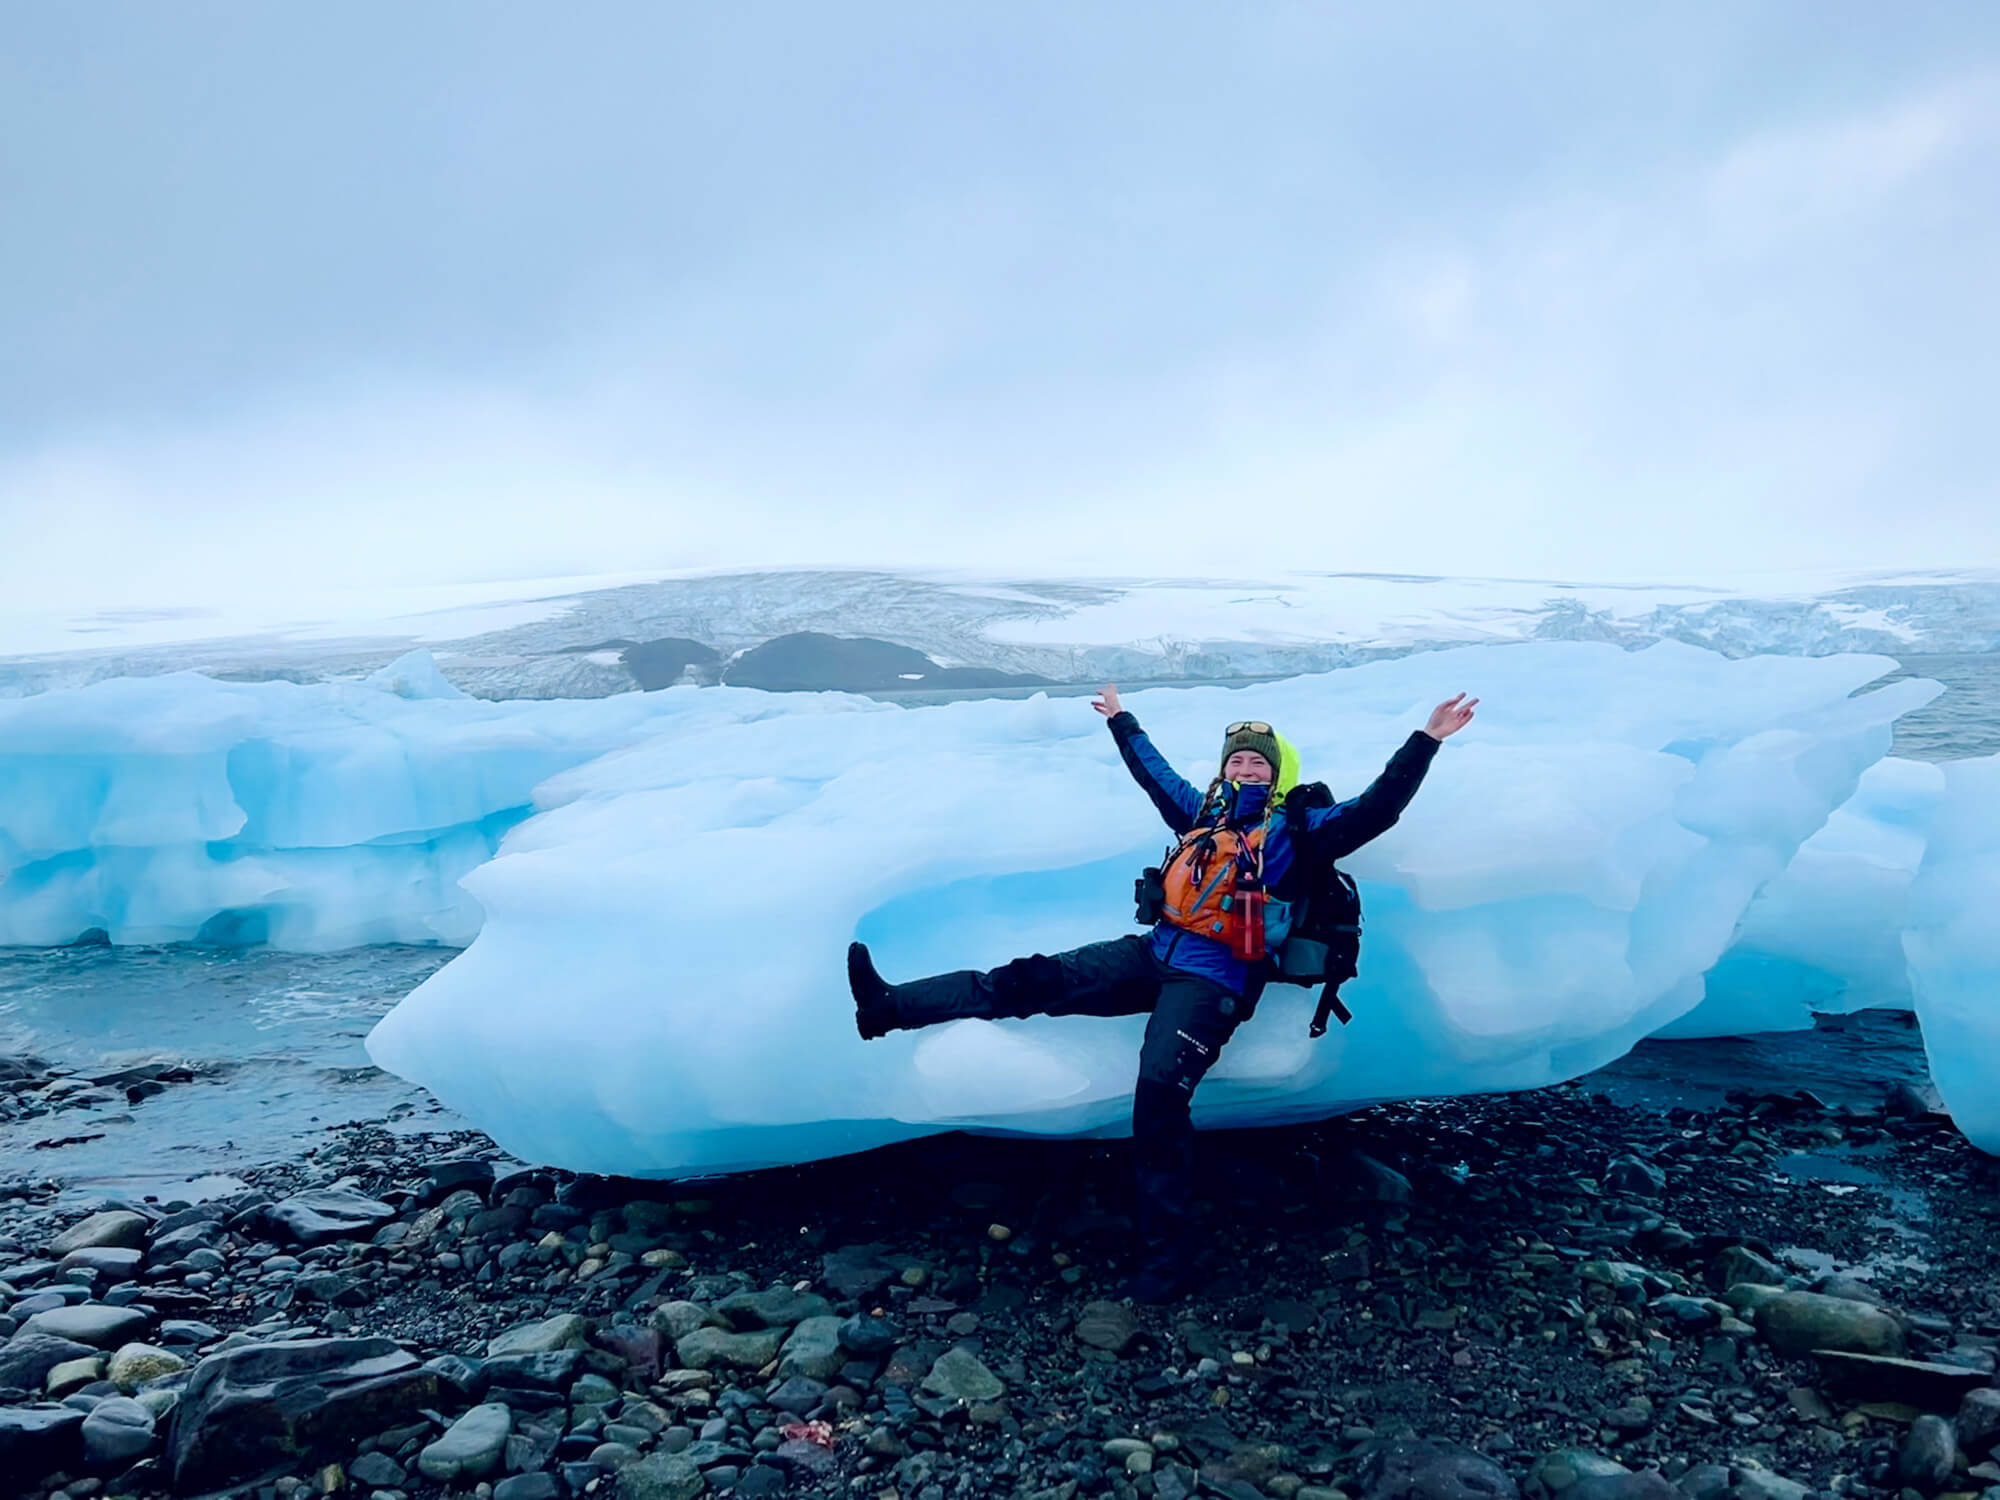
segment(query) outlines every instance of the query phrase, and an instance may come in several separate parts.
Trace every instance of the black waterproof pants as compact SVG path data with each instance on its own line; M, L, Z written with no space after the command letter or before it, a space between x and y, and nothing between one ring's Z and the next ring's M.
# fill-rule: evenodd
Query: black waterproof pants
M988 971L958 971L891 987L895 1018L899 1027L917 1027L960 1018L1024 1018L1037 1015L1150 1016L1140 1056L1132 1120L1139 1230L1151 1256L1183 1252L1191 1232L1194 1138L1191 1114L1192 1094L1245 1014L1246 1001L1216 982L1168 967L1153 956L1148 938L1136 934L1051 956L1033 955Z

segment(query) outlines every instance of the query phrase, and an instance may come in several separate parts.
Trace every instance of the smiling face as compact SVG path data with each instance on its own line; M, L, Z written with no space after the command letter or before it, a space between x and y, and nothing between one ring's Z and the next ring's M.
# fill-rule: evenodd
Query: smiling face
M1226 780L1248 783L1270 784L1274 779L1274 770L1267 759L1255 751L1239 750L1230 754L1223 766L1223 775Z

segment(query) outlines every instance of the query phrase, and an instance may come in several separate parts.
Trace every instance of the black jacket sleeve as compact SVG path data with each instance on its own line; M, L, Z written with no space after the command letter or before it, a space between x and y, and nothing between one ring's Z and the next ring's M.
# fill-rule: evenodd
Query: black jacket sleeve
M1395 825L1415 795L1441 743L1420 730L1414 731L1389 761L1383 772L1357 797L1327 808L1312 809L1306 813L1303 827L1294 829L1311 861L1329 863L1354 852Z

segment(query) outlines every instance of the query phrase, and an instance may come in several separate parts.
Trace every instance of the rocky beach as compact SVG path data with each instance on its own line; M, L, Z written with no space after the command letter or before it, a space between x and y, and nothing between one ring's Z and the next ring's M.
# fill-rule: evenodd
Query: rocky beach
M1238 1500L1787 1500L1999 1494L2000 1164L1970 1149L1921 1083L1899 1082L1878 1102L1739 1092L1709 1108L1618 1103L1586 1082L1528 1093L1387 1107L1311 1126L1203 1135L1211 1252L1200 1290L1162 1309L1114 1301L1127 1259L1126 1144L945 1136L817 1165L678 1185L582 1177L510 1163L472 1132L404 1136L370 1124L334 1127L303 1157L241 1172L220 1196L78 1203L53 1180L12 1174L0 1189L0 1477L26 1498L188 1495L677 1499L712 1493L932 1500L1216 1495ZM95 1110L185 1085L171 1070L93 1083L19 1057L0 1061L3 1107L61 1139Z

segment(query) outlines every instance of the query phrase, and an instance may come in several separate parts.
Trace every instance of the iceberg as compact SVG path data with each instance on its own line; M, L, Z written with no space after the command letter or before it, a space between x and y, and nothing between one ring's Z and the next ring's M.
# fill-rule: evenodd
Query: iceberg
M1166 837L1095 715L1080 701L973 702L904 711L835 695L797 695L761 716L681 713L649 736L555 774L535 791L535 812L461 882L485 915L477 940L378 1023L367 1043L378 1064L422 1084L521 1157L599 1173L672 1177L810 1160L935 1131L1114 1135L1126 1128L1141 1019L967 1021L863 1044L854 1033L841 956L851 938L868 940L891 980L1060 949L1130 931L1130 880ZM1739 658L1669 642L1631 653L1604 643L1541 643L1448 650L1246 689L1160 689L1127 696L1165 754L1195 779L1208 771L1225 721L1270 718L1301 748L1306 773L1351 796L1437 701L1463 688L1484 698L1475 729L1448 743L1404 822L1346 864L1361 884L1369 925L1346 1033L1308 1038L1309 992L1273 987L1196 1096L1197 1122L1208 1127L1319 1117L1385 1100L1532 1088L1581 1075L1695 1010L1746 915L1888 752L1893 722L1942 689L1907 679L1860 692L1896 665L1885 657ZM1725 992L1706 1020L1739 1031L1763 1022Z
M1934 1081L1959 1128L1982 1150L2000 1155L2000 1004L2000 799L2000 755L1943 765L1943 788L1932 815L1925 855L1909 894L1909 922L1904 937L1915 1002Z
M1842 1014L1869 1008L1911 1009L1913 1003L1903 942L1911 888L1926 850L1929 829L1946 782L1945 768L1935 763L1888 757L1867 768L1855 793L1800 849L1783 873L1757 895L1744 915L1736 940L1706 977L1704 1003L1655 1034L1682 1039L1811 1028L1814 1014Z
M749 692L661 693L573 703L484 703L459 696L428 662L406 658L372 683L228 683L189 673L102 683L0 703L0 945L61 945L95 934L117 944L205 941L319 951L384 942L470 943L482 916L459 879L494 855L508 829L531 812L533 787L556 774L679 722L731 720L769 712L769 697Z

